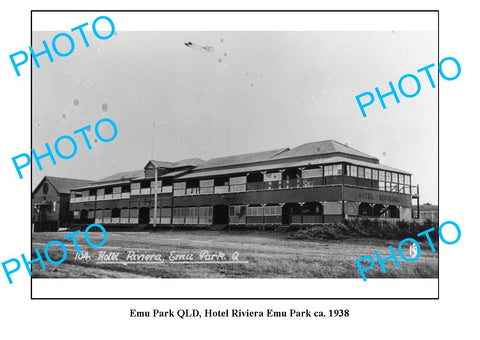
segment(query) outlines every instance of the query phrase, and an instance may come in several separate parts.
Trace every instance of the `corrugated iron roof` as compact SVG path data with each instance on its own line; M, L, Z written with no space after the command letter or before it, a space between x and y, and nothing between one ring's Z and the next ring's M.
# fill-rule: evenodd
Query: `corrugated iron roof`
M185 174L186 173L191 170L178 170L180 171L175 171L164 174L158 177L160 178L175 177L179 175Z
M333 140L326 140L324 141L320 141L303 144L280 154L276 155L273 159L280 159L309 156L322 155L334 153L340 153L362 157L377 160L379 160L374 157L343 144Z
M185 159L175 162L169 162L163 161L151 160L147 163L147 167L151 162L155 167L161 168L165 168L170 169L189 166L193 166L194 167L202 164L206 162L201 159L197 158L188 158L190 159Z
M117 185L118 186L125 184L129 184L131 183L130 180L125 180L121 181L114 181L97 183L95 182L88 184L90 185L75 187L70 190L74 191L85 190L89 189L105 187L108 186L108 187Z
M181 160L173 164L175 168L187 166L198 166L204 163L205 163L205 161L201 159L197 158L191 158L189 159Z
M336 156L334 157L313 159L298 161L288 161L280 163L270 163L259 165L249 165L226 169L206 169L201 171L196 169L192 172L183 176L177 177L178 180L188 179L193 178L210 177L226 175L239 174L250 172L255 172L269 170L283 169L293 167L299 167L311 165L317 165L338 163L345 162L355 165L369 167L375 169L391 171L397 172L405 174L411 174L408 172L384 165L362 161L340 156Z
M196 169L202 169L222 167L237 165L242 164L262 162L268 160L272 159L274 156L286 151L289 148L281 148L283 149L278 149L266 151L229 156L223 157L213 158L196 167Z
M174 163L172 162L159 161L155 160L151 160L146 164L152 163L155 167L164 168L169 168L173 167Z
M107 177L103 178L94 182L97 184L103 182L126 180L132 179L140 177L144 175L144 171L145 170L141 169L140 170L136 170L130 171L120 172Z
M45 176L36 187L33 192L36 192L39 188L47 179L59 193L64 193L68 194L72 188L79 186L84 186L94 181L88 180L68 178L57 177L49 176Z

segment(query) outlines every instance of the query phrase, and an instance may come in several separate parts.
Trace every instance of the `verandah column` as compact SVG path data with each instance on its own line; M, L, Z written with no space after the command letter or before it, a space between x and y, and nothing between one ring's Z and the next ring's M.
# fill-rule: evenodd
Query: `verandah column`
M307 202L298 202L298 203L300 206L300 215L301 219L300 220L300 224L303 224L303 205Z

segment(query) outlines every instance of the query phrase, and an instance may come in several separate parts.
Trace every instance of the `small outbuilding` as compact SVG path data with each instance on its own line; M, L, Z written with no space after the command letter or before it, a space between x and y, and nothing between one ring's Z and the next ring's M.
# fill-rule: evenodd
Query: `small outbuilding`
M69 209L70 199L70 190L75 187L87 185L93 181L59 177L45 176L32 192L32 219L33 231L37 232L44 231L58 231L59 228L68 227L71 223L73 216Z

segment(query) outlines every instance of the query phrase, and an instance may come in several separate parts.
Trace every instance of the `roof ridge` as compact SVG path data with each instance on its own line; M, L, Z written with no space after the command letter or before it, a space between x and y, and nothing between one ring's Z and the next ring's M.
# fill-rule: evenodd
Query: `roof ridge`
M64 179L69 180L79 180L88 181L92 181L94 180L88 179L81 179L68 177L64 177L54 176L46 175L43 177L48 178Z
M348 148L361 153L367 155L372 158L377 159L376 157L359 150L348 145L334 140L332 140L332 141L341 145Z
M243 153L232 155L222 156L210 158L209 161L212 160L222 158L232 157L236 157L245 155L249 155L263 153L271 152L276 151L285 150L289 150L288 146L283 148L279 148L267 150L254 152Z

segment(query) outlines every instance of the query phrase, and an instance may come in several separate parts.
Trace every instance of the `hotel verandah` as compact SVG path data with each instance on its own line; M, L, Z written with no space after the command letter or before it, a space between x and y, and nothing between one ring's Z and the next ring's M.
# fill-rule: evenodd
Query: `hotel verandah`
M380 164L378 159L335 141L328 140L304 144L292 149L287 148L211 159L206 161L194 158L173 163L150 160L143 170L123 172L71 190L70 209L73 214L73 226L82 226L92 223L123 226L142 225L170 226L251 225L280 225L325 223L353 217L408 219L412 218L412 198L418 198L418 187L411 186L411 173ZM155 191L155 172L157 176L157 186Z

